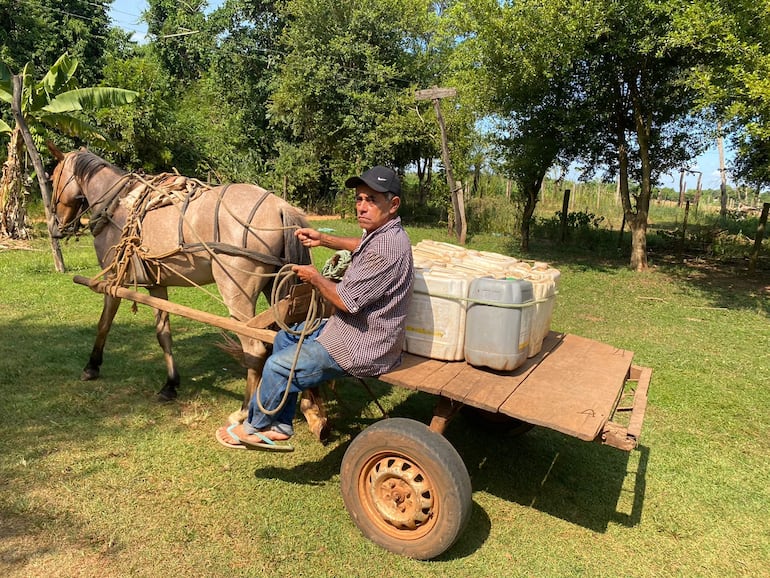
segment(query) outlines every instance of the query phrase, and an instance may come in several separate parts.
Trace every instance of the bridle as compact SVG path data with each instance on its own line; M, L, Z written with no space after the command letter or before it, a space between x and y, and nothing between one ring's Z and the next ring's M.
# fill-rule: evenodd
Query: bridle
M64 165L70 158L63 160L54 172L53 179L53 205L52 210L54 223L61 237L68 237L77 235L81 227L81 219L88 212L105 204L105 197L108 203L119 194L126 183L126 179L130 177L130 173L121 178L91 204L83 192L83 186L81 182L77 182L80 191L74 198L79 204L73 218L66 223L61 223L57 213L58 206L61 202L61 195L71 183L77 179L77 172L74 167L72 172L63 186L59 186ZM76 157L72 157L74 162L78 161Z
M58 232L61 237L69 237L77 234L81 226L81 217L88 211L89 207L88 202L84 194L80 191L75 198L80 202L73 219L66 223L62 223L59 219L57 210L61 200L62 192L77 178L74 170L62 187L60 185L61 173L68 159L64 159L54 172L52 180L53 188L53 199L52 214L55 226Z

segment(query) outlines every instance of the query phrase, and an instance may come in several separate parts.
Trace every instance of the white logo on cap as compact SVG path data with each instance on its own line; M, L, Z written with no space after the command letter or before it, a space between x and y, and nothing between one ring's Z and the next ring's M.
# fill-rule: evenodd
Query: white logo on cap
M381 182L383 182L387 181L387 178L377 177L377 180Z

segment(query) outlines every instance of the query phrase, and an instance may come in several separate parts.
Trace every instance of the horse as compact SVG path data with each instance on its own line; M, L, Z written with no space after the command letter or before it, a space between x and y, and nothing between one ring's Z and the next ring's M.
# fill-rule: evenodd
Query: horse
M91 210L89 224L98 261L103 270L99 275L118 284L145 286L152 296L166 300L170 286L199 286L215 283L231 317L243 323L254 317L257 298L262 291L269 299L276 272L283 264L310 264L310 253L293 234L294 229L309 225L303 212L256 184L232 184L210 187L198 181L174 174L157 177L151 181L117 167L84 148L64 154L49 142L49 149L58 162L52 174L52 235L60 238L78 233L85 212ZM99 378L105 344L121 299L106 292L93 348L81 376L82 381ZM157 396L164 401L176 399L180 378L173 355L169 313L155 309L156 336L164 354L167 378ZM257 386L268 351L263 341L239 335L243 363L247 369L247 383L243 409Z

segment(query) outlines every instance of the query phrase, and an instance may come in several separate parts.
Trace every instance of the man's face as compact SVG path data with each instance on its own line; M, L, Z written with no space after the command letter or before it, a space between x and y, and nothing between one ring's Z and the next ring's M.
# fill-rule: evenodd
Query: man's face
M396 215L400 202L400 198L395 196L391 198L391 194L377 192L365 185L359 185L356 189L356 210L359 224L361 228L370 233L377 229L387 222Z

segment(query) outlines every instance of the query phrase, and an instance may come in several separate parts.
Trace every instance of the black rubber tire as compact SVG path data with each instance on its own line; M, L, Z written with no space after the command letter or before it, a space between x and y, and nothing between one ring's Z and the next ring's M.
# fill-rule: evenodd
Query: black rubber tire
M516 437L523 435L535 427L533 424L499 413L492 412L471 406L463 406L462 413L473 425L492 433L505 434L509 436Z
M341 489L344 502L351 517L364 536L389 551L416 559L427 560L440 555L454 544L469 520L472 508L472 489L467 469L454 447L441 435L419 422L403 418L384 419L366 429L353 440L343 458L341 468Z

